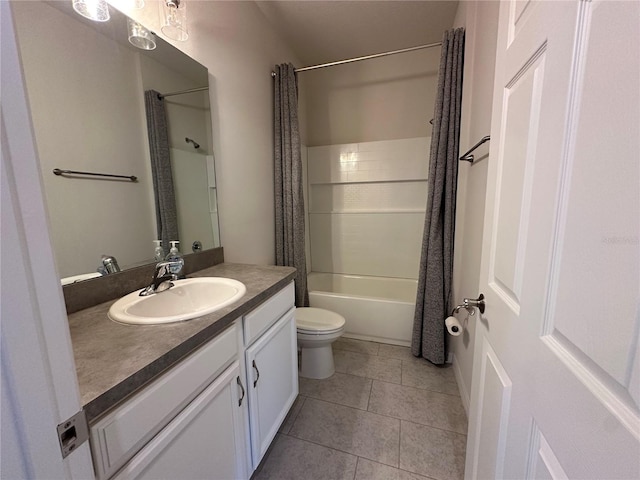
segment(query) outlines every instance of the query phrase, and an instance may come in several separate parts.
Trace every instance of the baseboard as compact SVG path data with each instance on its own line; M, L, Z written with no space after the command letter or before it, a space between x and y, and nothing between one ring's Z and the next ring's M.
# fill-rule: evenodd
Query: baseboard
M457 384L459 389L460 394L462 403L467 415L467 419L469 416L469 412L470 398L465 386L460 368L454 353L453 356L452 366Z

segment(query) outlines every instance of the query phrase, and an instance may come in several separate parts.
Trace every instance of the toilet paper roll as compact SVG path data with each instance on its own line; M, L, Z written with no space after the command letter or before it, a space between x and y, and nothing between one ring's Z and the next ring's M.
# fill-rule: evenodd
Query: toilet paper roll
M459 321L455 317L451 316L450 316L445 320L445 324L447 328L449 334L453 336L457 336L461 335L462 331L462 327Z

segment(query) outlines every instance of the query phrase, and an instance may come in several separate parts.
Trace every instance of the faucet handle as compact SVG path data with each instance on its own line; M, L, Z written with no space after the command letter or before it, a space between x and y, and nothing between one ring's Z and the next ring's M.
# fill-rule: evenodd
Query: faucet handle
M165 261L163 261L156 264L154 274L154 278L166 275L170 272L168 270L169 264L169 262Z
M176 280L179 273L180 273L184 265L184 261L181 257L179 260L175 260L163 261L156 264L156 269L154 274L154 278L167 275L173 275Z

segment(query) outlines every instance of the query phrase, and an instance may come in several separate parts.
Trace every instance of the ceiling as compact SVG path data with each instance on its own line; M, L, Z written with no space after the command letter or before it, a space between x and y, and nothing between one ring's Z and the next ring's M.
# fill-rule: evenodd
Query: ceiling
M306 0L288 1L255 1L268 20L282 36L305 66L442 41L442 31L452 27L458 0L442 1L402 1L345 1L341 0L327 1Z

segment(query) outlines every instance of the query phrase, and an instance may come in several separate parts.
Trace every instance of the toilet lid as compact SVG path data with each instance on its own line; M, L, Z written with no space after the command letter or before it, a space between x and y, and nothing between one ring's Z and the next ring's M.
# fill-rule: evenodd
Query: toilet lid
M301 308L297 308L295 314L297 330L316 332L328 332L337 330L343 327L345 323L344 317L334 312L322 309L311 307L305 307Z

